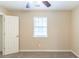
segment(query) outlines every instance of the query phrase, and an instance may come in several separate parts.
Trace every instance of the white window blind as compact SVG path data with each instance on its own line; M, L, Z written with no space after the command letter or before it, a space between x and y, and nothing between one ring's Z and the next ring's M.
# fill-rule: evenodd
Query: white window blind
M33 33L33 37L47 37L47 17L43 17L42 16L38 17L34 17L34 22Z

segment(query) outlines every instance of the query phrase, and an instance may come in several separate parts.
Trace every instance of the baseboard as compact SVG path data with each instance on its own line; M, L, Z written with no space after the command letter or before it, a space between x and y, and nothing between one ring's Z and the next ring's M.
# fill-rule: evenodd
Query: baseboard
M20 52L71 52L79 58L79 55L72 50L20 50Z
M20 52L71 52L71 50L20 50Z
M79 58L79 55L75 52L72 50L70 51Z

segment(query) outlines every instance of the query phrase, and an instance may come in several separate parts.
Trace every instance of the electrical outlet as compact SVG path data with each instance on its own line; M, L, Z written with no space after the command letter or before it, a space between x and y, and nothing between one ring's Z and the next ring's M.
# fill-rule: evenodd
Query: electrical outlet
M38 45L39 49L41 46L39 43Z

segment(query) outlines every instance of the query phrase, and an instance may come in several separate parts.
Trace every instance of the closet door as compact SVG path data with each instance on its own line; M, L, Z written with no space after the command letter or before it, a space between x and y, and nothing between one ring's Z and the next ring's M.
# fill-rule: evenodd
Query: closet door
M4 33L3 46L3 55L11 54L14 53L19 52L19 17L17 16L5 16L4 19L5 17L4 22L4 26L3 24L4 28Z

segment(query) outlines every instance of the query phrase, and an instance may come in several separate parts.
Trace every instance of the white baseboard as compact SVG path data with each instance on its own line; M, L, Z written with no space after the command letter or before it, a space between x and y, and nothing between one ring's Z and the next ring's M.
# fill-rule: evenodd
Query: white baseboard
M71 52L71 50L20 50L20 52Z
M72 50L20 50L20 52L71 52L79 58L79 55Z
M72 50L70 51L79 58L79 55L75 52Z

